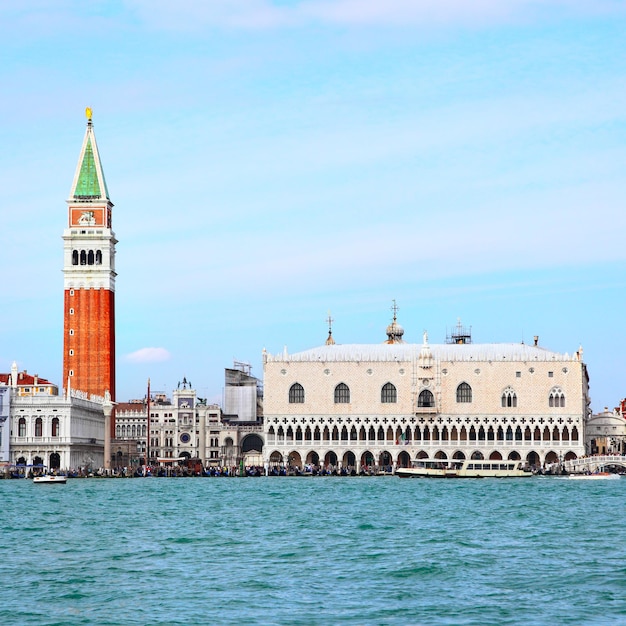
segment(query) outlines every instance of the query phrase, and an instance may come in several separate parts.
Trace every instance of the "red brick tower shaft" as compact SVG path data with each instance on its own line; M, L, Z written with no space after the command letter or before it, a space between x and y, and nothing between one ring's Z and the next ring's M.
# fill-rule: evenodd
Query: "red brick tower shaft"
M64 332L63 383L66 388L103 398L108 390L113 401L115 397L115 247L117 241L111 227L112 207L102 169L89 109L87 110L88 123L68 203L68 227L64 232ZM115 419L111 417L111 438L115 436Z

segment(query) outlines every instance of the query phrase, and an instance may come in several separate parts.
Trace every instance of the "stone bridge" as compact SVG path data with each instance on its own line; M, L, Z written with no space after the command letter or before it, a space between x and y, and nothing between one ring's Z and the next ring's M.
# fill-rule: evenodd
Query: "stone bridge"
M583 473L599 471L608 466L619 466L626 469L626 455L601 455L597 456L585 457L569 460L563 462L563 468L569 473Z

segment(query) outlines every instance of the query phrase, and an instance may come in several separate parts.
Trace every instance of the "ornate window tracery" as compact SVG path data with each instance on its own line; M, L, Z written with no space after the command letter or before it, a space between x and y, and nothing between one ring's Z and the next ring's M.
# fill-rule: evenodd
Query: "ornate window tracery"
M565 395L562 390L558 387L554 387L550 392L549 397L549 407L565 407Z
M517 407L517 397L515 392L512 387L508 387L502 392L501 403L502 408L510 408Z

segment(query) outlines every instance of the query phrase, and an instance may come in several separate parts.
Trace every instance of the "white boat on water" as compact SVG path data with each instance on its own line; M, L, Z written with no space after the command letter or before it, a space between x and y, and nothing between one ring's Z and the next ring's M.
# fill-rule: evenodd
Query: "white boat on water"
M585 480L609 480L620 479L620 475L618 474L606 472L595 472L597 473L585 474L570 474L568 479Z
M33 483L38 484L65 484L67 480L67 476L63 476L48 474L44 475L38 476L33 477Z
M533 475L531 471L524 469L524 462L511 460L475 460L417 459L410 468L400 468L395 471L396 475L402 478L420 477L445 478L479 478L496 477L501 478L520 477L529 477Z

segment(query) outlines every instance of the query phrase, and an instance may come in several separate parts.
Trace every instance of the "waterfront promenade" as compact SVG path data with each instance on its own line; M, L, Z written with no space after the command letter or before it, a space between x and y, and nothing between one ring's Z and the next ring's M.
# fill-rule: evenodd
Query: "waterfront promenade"
M266 469L259 466L246 466L191 468L182 466L123 468L106 470L102 468L94 470L86 469L62 471L57 473L73 478L134 478L157 477L231 477L292 476L353 476L391 476L395 473L393 467L389 466L363 468L357 473L355 469L331 467L325 468L309 465L304 467L274 467ZM608 468L626 475L626 455L602 455L587 456L577 459L551 464L542 469L538 474L545 475L592 473ZM42 473L41 469L13 466L6 468L0 475L0 479L21 478L29 478Z

